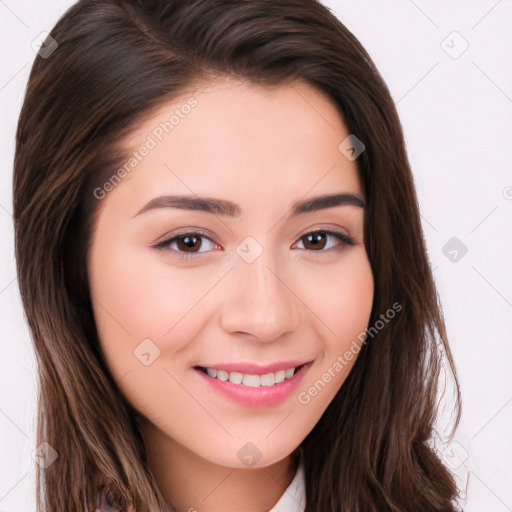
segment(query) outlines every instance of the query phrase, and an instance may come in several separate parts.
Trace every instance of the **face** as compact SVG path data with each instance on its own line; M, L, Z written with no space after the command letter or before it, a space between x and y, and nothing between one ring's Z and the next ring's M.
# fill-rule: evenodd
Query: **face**
M373 297L373 278L363 239L363 198L356 165L339 147L349 134L333 102L316 89L300 83L269 89L229 81L213 83L162 107L124 142L135 157L97 192L99 211L87 260L93 309L102 351L120 390L145 421L145 435L156 436L212 462L231 467L265 467L288 456L312 430L346 378L358 354L354 344L368 325ZM314 197L340 195L329 201L310 202Z

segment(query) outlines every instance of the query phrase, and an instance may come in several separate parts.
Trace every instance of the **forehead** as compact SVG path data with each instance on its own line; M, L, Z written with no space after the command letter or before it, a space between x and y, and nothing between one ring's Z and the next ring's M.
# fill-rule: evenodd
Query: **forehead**
M224 80L203 85L158 108L123 143L129 155L138 153L137 161L122 184L123 193L137 196L148 200L163 193L197 194L217 197L232 196L236 192L237 202L256 206L271 197L297 199L311 191L310 195L334 190L356 193L361 191L355 162L348 160L338 147L349 134L338 108L328 96L310 85L300 82L270 87L263 87L230 80Z

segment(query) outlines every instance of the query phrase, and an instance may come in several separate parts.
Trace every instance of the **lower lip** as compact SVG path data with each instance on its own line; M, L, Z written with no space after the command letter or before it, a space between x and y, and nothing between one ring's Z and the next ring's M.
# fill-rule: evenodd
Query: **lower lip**
M228 381L222 381L216 378L211 377L201 370L193 368L205 382L217 392L239 404L250 407L268 407L276 405L284 401L297 387L313 362L308 362L297 370L292 377L278 384L271 386L262 386L256 387L244 386L240 384L235 384Z

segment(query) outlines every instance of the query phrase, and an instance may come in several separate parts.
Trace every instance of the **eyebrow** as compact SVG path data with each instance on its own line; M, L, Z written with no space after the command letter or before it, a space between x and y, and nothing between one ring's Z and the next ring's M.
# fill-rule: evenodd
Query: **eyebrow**
M141 208L134 216L134 217L151 210L163 208L175 208L189 210L201 211L227 217L236 217L241 215L242 209L239 205L228 200L204 197L185 195L170 196L167 195L154 198ZM366 203L360 195L352 193L338 193L334 194L323 195L300 201L295 202L292 206L291 212L288 216L294 216L332 207L349 205L364 208Z

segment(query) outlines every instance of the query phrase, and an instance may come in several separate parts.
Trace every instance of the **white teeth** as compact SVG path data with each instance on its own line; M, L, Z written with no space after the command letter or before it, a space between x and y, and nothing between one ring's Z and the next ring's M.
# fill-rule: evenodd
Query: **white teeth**
M244 374L240 372L229 372L212 368L206 368L207 374L212 378L216 378L224 382L229 380L229 382L249 387L258 387L262 386L269 387L281 383L285 380L293 377L295 373L295 368L291 368L261 375L251 374Z
M274 377L275 383L276 384L283 382L285 379L285 373L283 370L279 370L281 371L276 372Z
M243 374L238 372L230 372L229 377L229 381L232 383L236 384L240 384L242 381Z
M254 375L246 374L248 375L243 375L243 384L244 386L255 387L259 387L260 385L260 379L259 375Z
M274 375L273 373L269 373L261 376L260 377L260 385L263 386L273 386L275 382L274 379ZM293 376L293 371L292 374Z
M228 379L228 374L226 371L220 370L218 371L217 372L217 378L222 381L227 381Z

